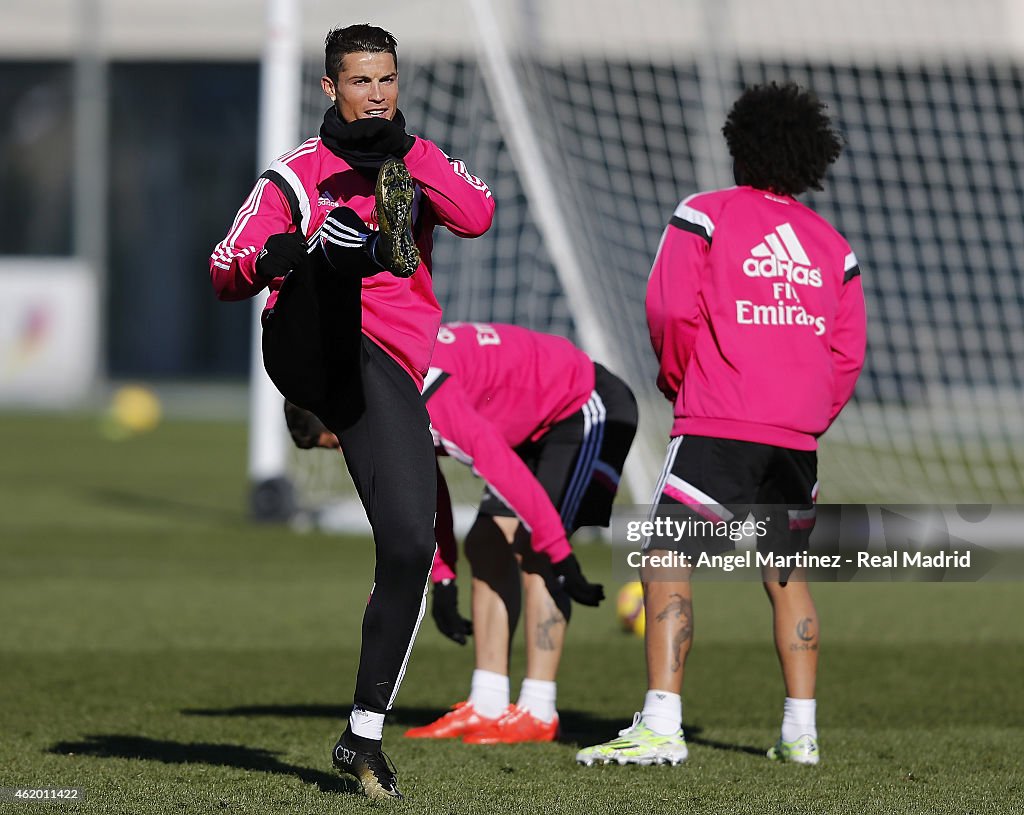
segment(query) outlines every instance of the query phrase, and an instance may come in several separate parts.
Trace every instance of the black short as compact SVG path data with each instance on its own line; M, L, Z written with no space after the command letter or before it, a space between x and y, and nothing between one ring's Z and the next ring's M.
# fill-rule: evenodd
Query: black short
M595 364L595 389L586 403L573 415L557 423L539 440L520 444L515 450L544 488L561 516L567 535L582 526L608 526L624 462L634 438L638 421L638 410L634 395L623 381L599 364ZM480 514L503 517L516 517L515 513L489 489L485 489L479 509Z
M668 549L695 556L703 552L713 554L734 549L739 541L747 537L756 537L758 550L785 555L806 551L814 522L817 487L817 456L815 451L802 451L751 442L699 436L680 436L671 441L656 492L652 517L670 517L689 522L682 528L693 532L652 537L644 544L644 549Z

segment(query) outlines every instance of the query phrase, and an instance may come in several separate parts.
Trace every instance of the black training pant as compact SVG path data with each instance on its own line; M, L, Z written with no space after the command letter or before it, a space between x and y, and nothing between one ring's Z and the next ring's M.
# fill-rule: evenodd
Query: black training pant
M354 703L373 712L385 713L395 700L424 611L426 589L435 546L433 526L436 500L436 465L428 415L417 386L408 373L378 345L361 333L359 301L361 279L345 282L337 272L316 262L289 275L273 311L264 318L263 355L268 374L288 400L315 413L340 440L345 460L373 530L376 558L374 585L363 619L361 649ZM348 621L341 621L340 633L349 631Z

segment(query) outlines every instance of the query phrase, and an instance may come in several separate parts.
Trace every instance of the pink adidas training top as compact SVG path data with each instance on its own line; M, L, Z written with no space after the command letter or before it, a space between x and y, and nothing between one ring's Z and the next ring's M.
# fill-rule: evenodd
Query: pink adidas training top
M440 328L424 390L436 447L470 466L511 507L531 533L531 547L558 563L572 553L561 519L548 494L513 449L524 441L540 439L553 425L577 412L592 395L596 379L593 361L567 339L510 325L478 323L445 323ZM433 570L434 582L454 577L456 554L446 490L441 487L437 528L439 547Z
M646 306L651 342L660 363L658 386L674 405L672 436L688 434L743 440L802 450L815 450L818 437L828 428L851 397L864 361L866 338L865 309L858 261L844 238L826 220L794 199L743 186L694 195L680 202L663 235L648 284Z
M434 225L442 225L460 237L478 237L490 227L495 205L488 186L467 171L463 162L448 158L434 143L418 137L404 161L417 186L412 220L419 225L417 241L422 261L415 274L404 280L385 271L362 280L362 329L412 376L419 386L427 369L442 312L432 289L431 258ZM255 260L270 235L294 230L292 208L296 204L305 237L313 236L335 206L345 205L353 209L369 227L376 229L375 184L330 151L316 136L273 162L268 170L288 191L262 176L241 207L226 237L215 247L210 260L211 281L220 300L238 300L254 296L268 284L255 275ZM274 306L283 278L271 280L268 310Z

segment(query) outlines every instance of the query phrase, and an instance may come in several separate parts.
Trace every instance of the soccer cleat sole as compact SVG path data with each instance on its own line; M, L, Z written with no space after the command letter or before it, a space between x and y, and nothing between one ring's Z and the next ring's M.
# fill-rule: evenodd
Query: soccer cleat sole
M420 255L411 232L412 209L414 198L414 186L405 164L395 159L388 159L379 170L376 191L377 214L381 235L380 239L388 241L391 257L391 272L398 277L407 278L414 274L420 264Z
M618 757L620 758L594 759L576 760L579 765L589 767L599 765L603 765L614 764L620 766L632 765L645 766L653 766L657 765L676 766L683 764L686 760L685 758L634 758Z

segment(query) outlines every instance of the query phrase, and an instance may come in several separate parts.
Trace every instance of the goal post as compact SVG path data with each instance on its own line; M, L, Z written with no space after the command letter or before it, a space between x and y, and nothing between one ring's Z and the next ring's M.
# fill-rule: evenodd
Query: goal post
M520 177L529 207L550 255L553 266L572 314L581 347L595 359L618 371L627 370L627 357L621 353L613 335L605 330L606 318L593 294L595 284L600 285L585 265L572 238L571 226L556 192L558 173L547 162L546 155L530 122L531 114L523 97L499 21L490 0L468 0L477 28L478 57L495 109L495 114ZM650 436L639 433L625 465L624 479L636 501L647 500L651 494L656 478L659 453L649 442Z
M265 291L255 298L253 305L249 409L250 413L248 447L249 506L250 516L257 521L285 521L291 519L296 507L296 496L289 467L288 446L283 419L282 397L264 369L261 348L261 316L269 294ZM266 23L259 98L258 175L276 158L295 146L298 138L302 99L300 84L303 72L301 40L301 8L303 0L266 0L265 15Z

